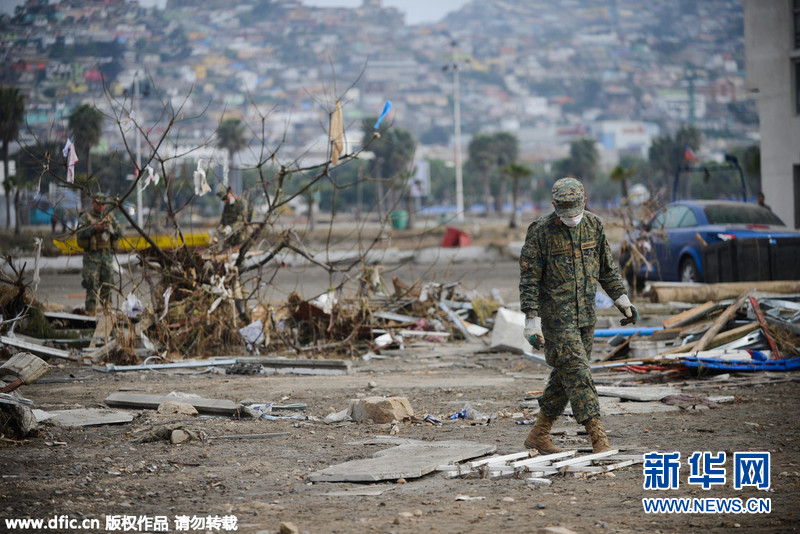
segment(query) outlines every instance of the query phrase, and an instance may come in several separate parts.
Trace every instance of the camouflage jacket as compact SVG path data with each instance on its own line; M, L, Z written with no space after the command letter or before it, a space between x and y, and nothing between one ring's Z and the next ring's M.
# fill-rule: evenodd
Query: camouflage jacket
M583 219L577 227L569 228L553 213L536 221L529 226L520 258L520 295L521 309L528 317L541 316L544 328L557 328L561 325L574 324L580 327L592 326L596 323L595 300L598 281L609 296L615 300L625 292L621 277L614 262L600 217L584 210Z
M78 245L86 251L92 251L104 249L113 249L118 239L122 236L122 232L116 219L108 212L104 215L96 213L92 210L82 212L79 217L77 231L77 235ZM101 218L107 223L105 230L99 231L95 228L95 224L100 222Z

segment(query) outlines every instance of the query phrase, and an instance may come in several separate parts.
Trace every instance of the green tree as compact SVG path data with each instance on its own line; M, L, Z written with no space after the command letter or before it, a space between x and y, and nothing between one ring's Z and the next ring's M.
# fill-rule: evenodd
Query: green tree
M518 150L519 143L517 137L512 134L505 132L499 132L493 135L492 144L496 159L497 172L495 173L499 182L497 193L495 197L495 210L498 214L502 213L506 197L506 174L502 172L502 168L516 161L519 149Z
M689 146L695 152L699 149L701 142L701 133L695 126L681 126L674 136L667 135L655 138L648 152L648 157L651 169L654 173L662 178L662 183L666 185L671 183L686 165L684 154L685 147Z
M20 128L24 118L24 97L17 87L0 87L0 138L2 142L2 152L4 176L4 186L6 202L6 229L10 228L10 208L9 199L12 185L9 174L9 144L18 138ZM18 231L19 225L16 225Z
M69 116L68 121L69 128L73 136L73 142L77 150L85 150L86 171L86 175L90 178L92 174L91 155L91 149L98 144L102 133L102 126L104 118L103 114L94 107L88 104L81 104L73 109Z
M247 147L247 141L245 137L245 124L238 118L230 117L222 121L217 131L217 146L228 151L229 179L234 180L234 156L240 151ZM241 194L241 187L237 187L234 192Z
M374 164L374 175L378 180L378 197L377 202L381 215L383 211L383 181L388 180L397 188L406 188L406 201L410 209L412 200L406 186L412 161L416 150L416 141L410 132L401 128L391 127L384 123L380 125L379 129L376 133L373 126L377 119L376 117L368 117L361 122L363 131L362 144L375 155ZM413 221L413 210L409 209L409 227Z
M595 139L588 137L582 137L577 139L571 140L569 160L570 158L571 173L580 178L589 182L593 181L597 176L599 168L599 154L597 148Z
M518 224L517 221L517 212L519 193L520 180L532 176L533 172L528 166L520 163L513 162L502 167L503 174L512 180L512 212L509 224L509 228L516 228Z
M486 207L485 216L489 216L490 206L490 200L492 196L491 183L493 172L498 171L503 166L516 160L518 152L518 141L515 135L505 132L500 132L493 134L483 134L479 133L473 136L468 147L468 164L476 170L481 180L484 200ZM500 185L495 204L495 210L500 211L503 203L504 189L501 174L500 179Z

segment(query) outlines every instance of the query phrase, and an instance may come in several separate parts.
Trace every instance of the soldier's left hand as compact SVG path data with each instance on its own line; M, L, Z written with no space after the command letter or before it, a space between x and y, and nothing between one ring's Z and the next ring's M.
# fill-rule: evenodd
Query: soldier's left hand
M637 309L633 306L628 297L627 294L624 294L614 301L614 304L625 317L620 323L623 324L637 323L640 317Z

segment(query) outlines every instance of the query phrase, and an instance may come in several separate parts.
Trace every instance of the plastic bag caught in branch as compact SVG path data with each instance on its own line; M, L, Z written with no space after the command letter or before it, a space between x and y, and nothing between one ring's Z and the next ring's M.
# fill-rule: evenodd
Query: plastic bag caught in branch
M196 170L193 173L193 178L195 191L195 195L202 196L211 191L211 187L209 185L206 180L206 172L202 169L203 162L202 158L198 161Z

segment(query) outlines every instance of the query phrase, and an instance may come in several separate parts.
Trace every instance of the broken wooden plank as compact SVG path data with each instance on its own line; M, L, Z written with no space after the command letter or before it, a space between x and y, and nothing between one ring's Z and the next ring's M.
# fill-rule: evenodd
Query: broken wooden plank
M525 452L515 453L479 460L471 462L468 465L473 468L479 467L483 465L488 465L492 466L498 464L502 464L508 461L517 460L530 457L530 451L523 451Z
M555 460L559 460L559 459L573 456L578 452L574 450L570 450L548 455L539 456L526 460L522 460L512 463L511 466L516 468L525 467L546 465Z
M650 336L650 341L666 341L671 340L677 338L682 330L681 328L672 328L653 332Z
M700 339L693 348L694 351L701 351L705 349L722 328L734 315L742 306L749 296L751 292L751 289L747 289L715 320L713 325L709 329Z
M94 370L102 372L118 372L148 370L161 370L183 368L206 367L232 365L238 363L238 359L229 359L227 360L214 360L188 361L160 364L119 365L109 364L102 366L97 365L93 366Z
M373 317L400 322L401 323L407 323L412 324L418 322L421 318L385 311L380 311L372 314Z
M768 293L789 294L800 294L800 281L752 281L750 282L738 282L711 284L670 282L654 282L650 284L650 297L655 296L655 302L665 302L678 301L690 303L701 303L711 300L716 301L735 298L746 290L751 290Z
M227 400L210 399L198 397L187 397L160 395L121 393L113 393L107 397L104 401L107 405L111 406L138 409L157 409L160 404L168 400L184 402L190 404L196 408L198 412L202 413L226 415L233 415L239 410L240 404Z
M589 474L594 475L612 471L638 463L636 460L631 459L618 462L613 464L603 465L573 466L567 466L563 471L573 473L577 476L580 476L584 474Z
M753 322L735 328L718 333L708 344L707 349L711 349L723 345L740 338L748 334L759 327L758 322ZM677 354L689 352L697 346L698 340L681 345L676 346L661 352L661 355Z
M80 361L80 357L72 351L67 351L50 347L48 347L38 344L21 340L17 338L13 338L6 336L0 336L0 343L9 346L25 350L31 353L40 355L49 356L76 361Z
M755 297L749 297L749 301L763 333L766 338L775 359L781 359L783 358L775 341L770 332L767 324L758 302Z
M476 340L474 338L462 321L462 319L452 311L448 305L441 301L440 300L437 304L447 315L450 320L462 334L467 342L473 342Z
M624 355L629 349L631 340L639 336L639 332L635 332L635 333L626 339L611 351L602 359L601 358L600 363L606 362L612 360L615 356L620 355Z
M68 321L88 323L96 323L97 321L96 316L88 316L84 315L61 312L43 312L43 315L48 319L64 320Z
M703 304L694 308L682 312L666 319L662 323L665 329L668 329L682 327L698 321L704 317L714 309L715 309L717 305L715 301L709 300Z
M590 454L585 456L577 457L553 463L551 467L557 469L568 466L574 465L578 465L585 462L590 462L594 460L614 455L620 452L618 449L613 449L603 452Z

